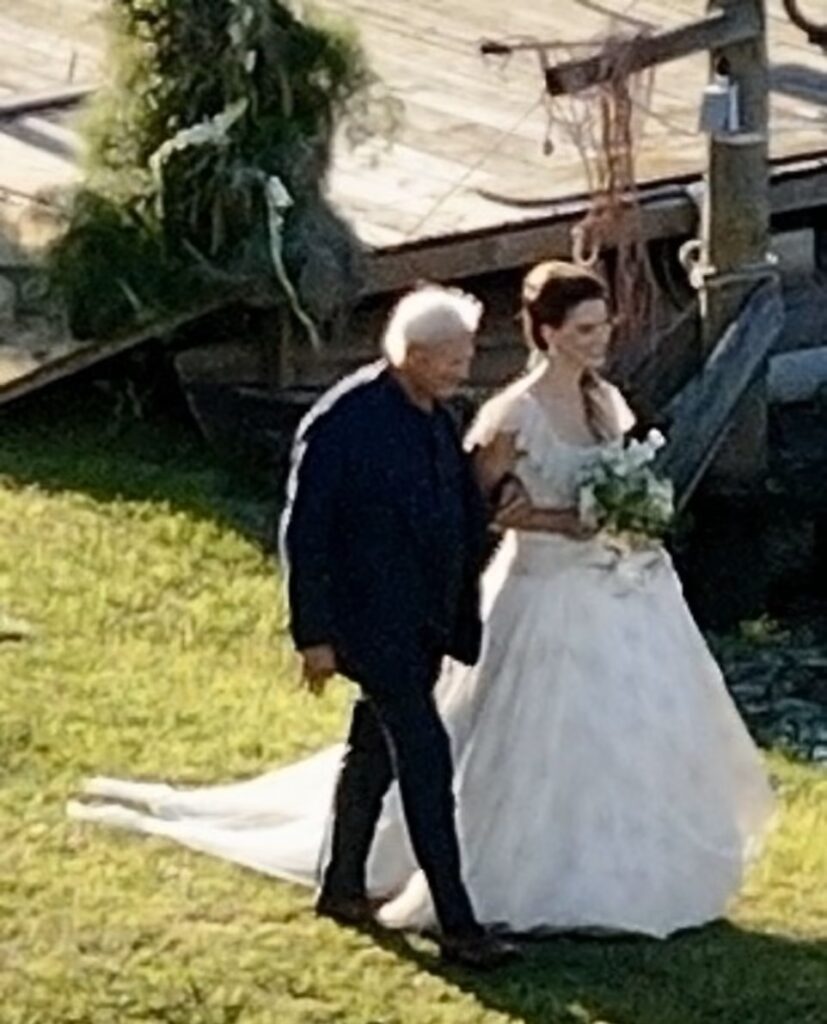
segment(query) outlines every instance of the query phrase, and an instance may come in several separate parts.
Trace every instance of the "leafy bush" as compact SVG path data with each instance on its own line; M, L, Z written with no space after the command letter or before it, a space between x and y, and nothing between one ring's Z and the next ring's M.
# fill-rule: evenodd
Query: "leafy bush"
M233 291L251 282L277 300L284 295L286 278L273 274L283 244L288 271L301 277L305 264L319 248L319 224L342 277L341 295L355 292L359 250L348 228L327 206L323 194L335 126L342 120L352 141L392 130L397 111L369 69L353 32L314 17L300 20L287 4L268 0L113 0L110 18L109 83L93 103L81 128L87 145L86 184L75 198L68 232L55 248L53 263L56 278L68 297L74 330L83 336L104 336L144 315L185 307L197 293L197 282ZM287 213L274 196L292 204Z

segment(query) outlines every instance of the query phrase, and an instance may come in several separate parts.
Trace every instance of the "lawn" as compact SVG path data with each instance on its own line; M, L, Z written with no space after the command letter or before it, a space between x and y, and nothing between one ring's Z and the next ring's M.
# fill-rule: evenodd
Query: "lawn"
M428 943L372 938L313 918L310 893L160 842L67 822L63 805L81 778L90 773L158 777L186 782L242 777L291 759L341 734L348 697L343 686L318 703L300 692L284 634L284 605L274 565L255 539L272 515L271 503L255 487L221 469L182 422L148 422L115 415L111 394L92 388L7 411L0 421L0 612L30 626L30 636L0 640L0 1017L3 1024L119 1024L123 1022L329 1024L588 1024L802 1024L827 1020L827 775L821 770L770 755L784 809L780 825L729 920L667 942L558 940L532 945L523 964L488 978L441 967Z

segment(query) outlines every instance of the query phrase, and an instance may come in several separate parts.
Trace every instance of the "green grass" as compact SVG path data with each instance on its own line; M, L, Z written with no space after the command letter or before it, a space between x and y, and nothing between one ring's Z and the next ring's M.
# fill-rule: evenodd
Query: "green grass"
M66 821L63 804L83 775L100 772L186 781L219 780L252 774L313 749L341 733L348 699L343 689L317 703L300 693L283 631L285 609L274 567L251 536L271 514L267 500L217 467L183 426L112 421L108 398L86 391L73 402L59 393L31 408L10 410L0 421L0 610L35 627L33 638L0 646L0 1021L89 1024L132 1022L326 1024L569 1024L602 1021L612 1024L785 1024L823 1021L827 1002L827 779L822 771L773 757L784 808L781 824L729 921L667 942L558 940L531 946L525 963L492 978L440 967L428 943L372 938L314 919L309 893L164 843Z

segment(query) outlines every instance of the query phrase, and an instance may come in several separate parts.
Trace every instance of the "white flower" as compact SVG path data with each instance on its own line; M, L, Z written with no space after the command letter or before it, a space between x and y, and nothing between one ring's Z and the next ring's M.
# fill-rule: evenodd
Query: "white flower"
M658 451L666 445L666 439L660 431L656 429L651 429L647 435L646 442L652 447L654 451Z
M580 489L578 497L578 512L580 521L587 526L597 526L597 521L598 503L593 485L587 484Z
M629 466L634 470L639 470L653 461L657 449L651 445L648 439L645 441L631 441L627 449L627 461Z
M657 452L663 445L663 436L653 430L644 441L632 441L625 445L621 442L602 449L594 462L584 468L579 477L578 510L581 521L589 525L601 525L606 538L614 541L624 536L632 544L646 543L661 536L674 515L674 490L671 482L659 476L652 466Z

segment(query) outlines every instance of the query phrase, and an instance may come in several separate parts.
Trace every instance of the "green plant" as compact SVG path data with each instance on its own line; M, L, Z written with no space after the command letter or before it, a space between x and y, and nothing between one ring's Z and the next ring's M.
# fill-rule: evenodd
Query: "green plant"
M0 643L0 1024L209 1024L237 1020L242 1024L795 1024L823 1023L827 992L827 778L822 768L770 757L780 797L779 824L726 922L662 941L564 938L526 944L526 961L495 976L478 976L439 963L432 943L357 932L313 916L311 892L163 842L68 822L64 804L84 776L100 773L168 780L183 785L250 777L342 738L349 694L337 683L320 702L302 692L284 626L283 587L268 559L234 526L238 504L250 502L245 519L264 522L273 510L217 469L197 437L181 424L124 418L114 432L110 396L76 388L59 393L61 430L54 430L55 394L39 397L0 418L0 610L34 628L33 636Z
M299 276L318 245L320 223L345 280L358 275L357 247L348 228L331 212L322 195L336 124L343 121L352 141L392 130L397 109L381 90L352 31L315 15L299 19L289 4L268 0L114 0L110 16L109 83L93 104L82 126L87 149L85 186L74 203L69 230L54 252L54 272L68 297L74 326L85 335L107 334L147 310L185 307L197 279L230 292L252 284L276 301L290 293L286 275ZM107 265L109 282L100 282Z

